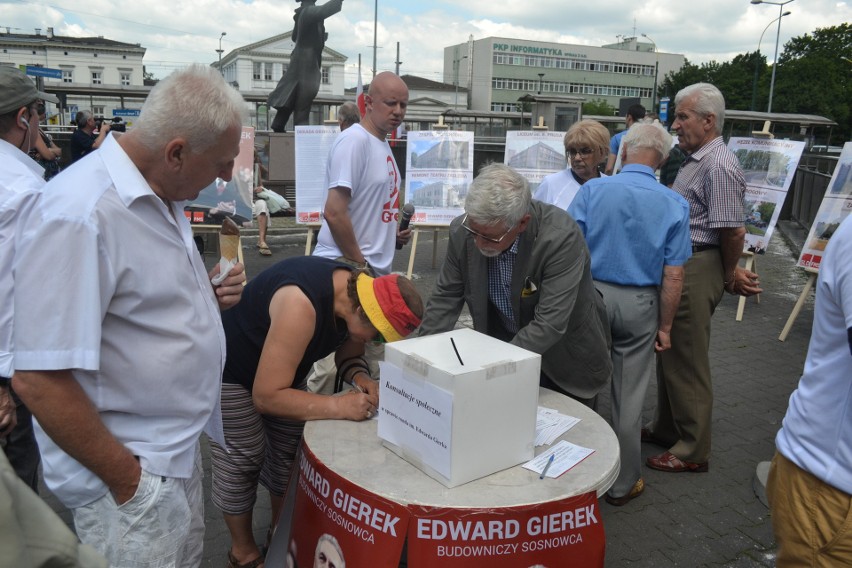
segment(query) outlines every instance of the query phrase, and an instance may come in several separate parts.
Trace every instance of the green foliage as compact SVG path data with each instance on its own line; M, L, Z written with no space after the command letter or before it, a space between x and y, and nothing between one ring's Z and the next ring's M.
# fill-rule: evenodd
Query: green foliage
M774 94L773 111L820 115L830 118L839 124L833 131L833 143L841 144L852 136L852 116L850 112L852 101L852 24L845 23L838 26L819 28L814 33L793 38L785 44L783 52L779 58Z
M738 55L731 61L722 63L711 61L697 66L688 62L678 71L667 74L658 90L659 96L668 96L673 98L679 90L689 85L699 82L706 82L716 85L724 95L727 108L734 109L749 109L752 105L753 83L756 68L760 74L766 69L766 58L758 52L751 52Z
M832 144L841 144L852 136L852 83L852 23L843 23L836 26L816 29L813 33L793 38L785 44L777 66L772 108L773 112L786 113L813 114L828 117L839 124L832 131ZM767 110L772 68L767 63L766 57L761 52L750 52L738 55L728 62L711 61L698 66L686 61L682 68L665 76L659 86L658 95L674 98L679 89L697 82L708 82L717 86L724 95L728 109ZM755 71L758 76L755 84Z
M602 99L596 99L583 103L581 112L585 115L615 116L617 112L617 109Z

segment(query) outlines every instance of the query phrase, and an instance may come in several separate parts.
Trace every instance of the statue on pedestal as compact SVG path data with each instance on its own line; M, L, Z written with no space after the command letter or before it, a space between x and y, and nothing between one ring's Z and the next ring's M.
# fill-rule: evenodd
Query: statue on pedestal
M270 129L276 132L283 132L289 117L293 115L295 125L308 124L311 105L320 87L322 54L327 36L324 26L324 20L340 11L344 0L330 0L320 6L316 6L316 0L295 0L303 5L295 10L292 41L296 44L291 54L289 66L276 87L268 96L268 104L278 110Z

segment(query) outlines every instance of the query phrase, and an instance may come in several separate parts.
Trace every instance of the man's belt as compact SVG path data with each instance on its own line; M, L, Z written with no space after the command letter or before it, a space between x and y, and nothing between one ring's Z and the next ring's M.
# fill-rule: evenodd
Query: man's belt
M719 245L715 244L692 244L692 252L695 253L701 252L713 249L720 249Z

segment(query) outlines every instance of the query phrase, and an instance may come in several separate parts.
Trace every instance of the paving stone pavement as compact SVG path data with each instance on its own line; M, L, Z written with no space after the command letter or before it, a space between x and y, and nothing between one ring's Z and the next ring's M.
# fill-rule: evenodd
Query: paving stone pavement
M775 232L766 254L758 257L757 267L764 290L759 303L749 299L742 322L736 322L737 297L725 296L713 319L711 359L714 384L713 451L708 474L669 474L645 468L646 493L624 507L613 507L601 500L601 514L607 534L606 567L774 567L774 546L768 509L757 499L752 486L757 464L773 457L775 436L804 363L813 315L813 296L809 299L785 343L777 338L806 280L804 272L794 267L799 248ZM284 258L304 254L305 234L274 230L267 239L273 254L269 258L257 254L256 237L246 236L244 252L249 277ZM209 453L204 444L207 531L203 567L223 567L230 539L220 514L210 500ZM423 233L417 248L413 279L425 299L435 285L437 269L432 267L432 233ZM268 497L261 489L255 513L255 538L262 543L270 517ZM652 382L646 398L645 416L651 418L655 402L656 384ZM397 255L393 269L403 273L407 270L409 247ZM446 231L438 234L437 259L438 267L446 249ZM43 489L44 498L70 523L69 514ZM609 417L609 396L601 396L601 415ZM663 450L647 443L642 448L645 458Z

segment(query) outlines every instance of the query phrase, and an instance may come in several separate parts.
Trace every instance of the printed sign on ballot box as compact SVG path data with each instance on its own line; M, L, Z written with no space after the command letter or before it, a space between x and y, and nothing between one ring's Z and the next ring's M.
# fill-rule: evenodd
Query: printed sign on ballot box
M382 498L355 485L333 472L318 460L311 450L303 445L298 465L295 509L293 516L295 520L291 537L290 551L295 550L298 566L315 566L316 558L323 557L327 565L369 566L375 568L394 568L398 566L409 523L409 514L406 507Z
M413 517L409 526L408 545L408 568L488 566L492 568L514 568L531 566L552 568L561 567L602 567L604 562L605 535L596 494L591 492L577 497L527 506L495 509L455 509L413 506L409 507Z

